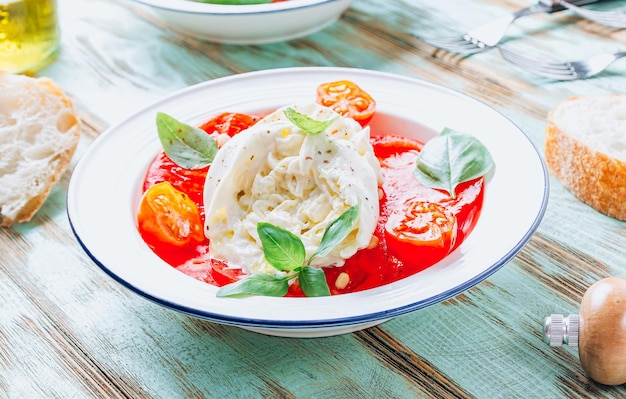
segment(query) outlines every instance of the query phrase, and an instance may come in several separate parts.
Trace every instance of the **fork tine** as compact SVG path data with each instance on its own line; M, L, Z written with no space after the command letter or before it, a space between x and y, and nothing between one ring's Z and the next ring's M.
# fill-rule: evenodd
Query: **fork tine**
M482 52L491 48L489 47L472 42L463 38L458 37L456 38L437 38L423 38L422 40L431 45L445 50L451 52L463 54L467 55Z
M610 66L613 62L626 57L626 51L620 51L612 53L607 52L599 53L585 59L560 63L550 62L545 62L541 60L528 58L505 49L498 46L500 52L504 59L530 72L553 79L560 80L572 80L589 78L600 73Z
M535 60L526 57L500 47L499 48L501 55L508 61L528 71L551 79L560 80L572 80L580 78L572 66L562 63L556 63L552 62L544 63L540 63Z
M605 15L596 15L582 14L578 14L592 21L608 26L618 28L622 28L626 27L626 13L615 14Z
M505 34L509 25L517 19L523 16L540 12L550 11L551 8L539 3L538 5L528 7L511 14L505 15L501 17L482 24L469 30L465 33L455 37L443 38L422 38L422 40L434 46L445 50L451 52L467 55L478 53L491 49L500 41Z
M563 5L557 5L565 0L554 0L548 5L546 1L542 0L536 4L519 10L488 22L468 30L462 37L446 38L422 38L420 39L436 47L452 52L468 55L482 52L496 47L504 36L511 23L524 16L539 13L551 13L564 9ZM582 1L574 0L569 0L575 3L583 3ZM601 16L608 20L609 16Z
M602 24L609 26L618 28L622 28L626 27L626 13L623 13L618 14L613 14L605 16L596 16L593 20Z
M605 11L591 10L574 5L565 0L560 0L559 4L583 17L601 24L618 28L626 28L626 10L624 8L612 11Z
M564 71L567 72L571 70L571 67L563 63L546 61L540 64L535 60L523 56L516 53L505 50L506 51L501 51L501 53L505 59L512 62L525 67L540 70L551 71L557 73L560 71Z
M467 45L467 44L471 44L461 38L447 38L443 39L429 38L425 38L424 41L437 47L455 47Z

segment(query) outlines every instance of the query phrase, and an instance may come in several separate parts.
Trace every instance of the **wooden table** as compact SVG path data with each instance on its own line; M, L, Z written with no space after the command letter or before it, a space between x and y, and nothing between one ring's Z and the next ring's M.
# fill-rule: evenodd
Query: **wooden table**
M272 337L196 319L158 306L130 292L103 273L82 250L70 230L65 208L66 190L72 172L70 168L33 221L0 231L0 398L351 398L624 398L626 386L608 387L593 383L582 371L575 348L549 348L541 339L542 320L551 313L576 313L586 287L606 276L626 276L626 223L604 216L579 201L551 175L549 208L534 237L512 261L488 279L455 298L359 332L327 338L295 339ZM129 0L59 0L63 47L57 60L37 74L51 77L73 97L84 124L82 140L73 163L100 132L168 93L195 83L247 71L294 66L349 66L391 72L439 84L473 96L497 109L519 126L542 152L547 113L567 96L626 92L626 63L618 63L598 78L560 83L532 75L504 61L496 51L464 57L436 49L418 38L447 31L451 27L462 30L530 4L526 0L401 0L391 1L357 0L339 21L319 33L292 42L253 46L217 45L174 34L145 7ZM549 55L556 59L582 58L599 50L626 49L626 31L600 26L567 13L523 17L510 30L505 46L532 55Z

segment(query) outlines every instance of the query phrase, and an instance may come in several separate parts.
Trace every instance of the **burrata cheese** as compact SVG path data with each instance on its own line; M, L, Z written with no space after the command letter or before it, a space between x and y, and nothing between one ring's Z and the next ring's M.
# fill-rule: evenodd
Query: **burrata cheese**
M380 166L371 146L369 127L364 128L351 118L343 118L332 110L317 104L283 106L226 142L218 152L208 172L204 190L204 201L206 213L205 233L209 240L211 255L227 262L229 267L240 268L247 274L263 273L280 274L265 259L256 227L258 222L268 222L291 232L303 240L308 259L317 250L326 228L351 206L360 204L359 217L352 232L335 248L325 256L314 258L311 265L316 267L341 265L360 249L368 245L376 227L379 214L378 186L381 181ZM318 121L335 120L322 134L309 134L292 123L282 112L289 107Z

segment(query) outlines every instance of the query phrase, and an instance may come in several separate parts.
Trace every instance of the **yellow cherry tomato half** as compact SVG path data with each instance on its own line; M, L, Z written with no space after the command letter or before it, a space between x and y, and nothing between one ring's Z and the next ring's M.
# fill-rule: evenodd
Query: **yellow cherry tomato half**
M145 241L150 245L164 244L179 247L204 241L202 218L197 206L185 193L178 190L169 182L161 182L147 189L141 200L137 216L138 228Z
M321 105L328 107L343 116L351 118L363 125L367 124L374 114L376 106L375 100L366 92L353 82L344 80L321 84L317 88L317 93L316 102Z

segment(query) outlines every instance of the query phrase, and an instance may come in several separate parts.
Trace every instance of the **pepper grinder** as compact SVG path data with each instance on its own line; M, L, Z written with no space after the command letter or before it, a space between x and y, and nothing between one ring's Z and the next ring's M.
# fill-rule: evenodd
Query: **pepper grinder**
M546 317L544 321L544 341L552 346L560 346L564 344L570 346L577 346L582 367L589 377L599 383L607 385L620 385L626 383L626 278L616 277L610 277L598 281L588 288L583 297L581 303L580 313L567 316L556 314Z

